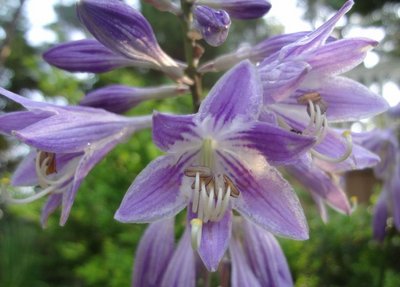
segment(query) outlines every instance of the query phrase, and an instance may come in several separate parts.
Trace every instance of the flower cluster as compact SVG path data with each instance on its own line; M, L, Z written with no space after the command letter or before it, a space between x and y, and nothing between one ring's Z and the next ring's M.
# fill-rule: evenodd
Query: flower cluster
M201 55L187 58L187 64L173 59L161 49L149 23L138 11L118 0L81 0L77 5L77 13L81 22L95 38L65 43L51 48L43 56L48 63L67 71L100 73L127 66L160 70L176 83L159 87L133 87L114 85L89 92L78 106L60 106L32 101L0 88L0 93L9 99L22 105L26 110L0 115L0 132L14 137L34 148L15 172L11 183L16 186L38 186L37 192L20 200L6 193L2 197L9 203L26 203L48 195L42 216L42 225L56 208L62 206L61 225L67 221L79 185L92 168L111 150L138 130L152 127L153 141L165 154L154 160L136 177L115 214L115 220L126 223L151 223L143 237L136 255L134 286L195 286L200 265L211 271L228 272L229 286L292 286L293 282L284 256L274 235L305 241L309 236L307 222L299 200L291 185L279 171L284 169L306 187L317 204L322 216L326 221L326 204L343 213L350 214L352 209L338 178L340 172L374 166L379 162L380 149L371 140L363 141L366 136L335 128L334 123L370 117L383 112L388 108L386 101L361 84L341 75L361 63L369 50L378 45L375 41L364 38L335 39L331 34L336 24L352 7L354 1L348 0L340 10L316 30L271 37L252 47L246 47L199 65ZM262 17L272 6L265 0L199 0L178 4L164 0L148 0L155 8L181 16L189 28L185 37L189 50L198 48L196 41L202 38L210 45L216 46L225 42L231 22L230 18L251 19ZM184 95L190 90L194 98L199 96L199 80L203 73L227 70L206 96L195 114L179 115L156 112L149 116L129 117L121 115L142 101ZM174 247L174 216L186 209L186 227L178 246ZM378 202L376 222L383 220L387 212ZM391 168L385 160L376 169ZM387 184L391 186L399 180L392 180Z

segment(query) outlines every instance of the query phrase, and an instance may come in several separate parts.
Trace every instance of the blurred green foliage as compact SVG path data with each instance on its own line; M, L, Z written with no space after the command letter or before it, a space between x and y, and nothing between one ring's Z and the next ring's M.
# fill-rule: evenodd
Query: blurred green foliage
M51 216L47 228L42 230L39 224L40 210L44 200L24 206L8 206L0 223L0 287L65 287L130 286L134 252L146 225L121 224L113 220L113 215L126 191L134 178L149 162L161 153L152 143L150 131L142 131L110 153L89 175L80 188L68 222L64 228L58 226L59 212ZM324 225L309 203L305 202L311 230L311 239L303 242L281 240L297 286L400 286L400 262L395 258L400 258L400 237L392 237L383 247L371 240L371 209L362 206L350 217L331 213L331 221ZM157 85L169 82L158 72L127 68L100 75L87 75L83 78L52 68L43 62L40 55L48 46L32 47L25 39L26 26L25 19L21 17L11 43L11 52L0 69L0 84L15 92L22 92L26 89L37 90L49 97L64 96L71 103L77 103L84 93L92 89L115 83L140 86ZM179 24L166 13L160 13L144 4L144 13L153 25L162 47L176 58L181 59ZM218 49L209 49L205 57L210 58L221 52L237 48L244 34L247 42L253 43L271 33L278 31L279 27L267 27L259 21L246 24L242 22L235 23L229 42ZM147 114L155 110L184 114L191 112L191 98L187 97L143 103L132 111L130 115ZM68 41L68 31L79 28L72 8L59 5L56 10L59 15L59 21L49 26L57 35L59 42ZM0 8L0 27L6 27L16 7L14 0L5 0L5 5ZM5 177L14 161L5 162L0 159L0 169ZM8 147L6 141L1 138L0 154ZM207 77L208 89L215 80L216 76ZM15 109L16 107L8 105L6 109ZM179 217L178 221L183 222L184 218Z

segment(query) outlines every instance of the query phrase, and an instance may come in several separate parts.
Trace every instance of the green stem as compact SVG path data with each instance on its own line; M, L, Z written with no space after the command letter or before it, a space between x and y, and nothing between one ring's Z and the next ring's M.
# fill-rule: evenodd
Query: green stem
M190 38L189 35L191 24L193 20L192 7L194 5L186 0L181 0L181 7L183 14L182 16L183 18L182 24L184 37L184 44L185 58L188 65L186 72L187 76L193 80L193 84L190 88L191 90L194 112L197 112L200 106L202 94L202 79L201 75L197 71L197 64L198 60L196 57L196 41Z

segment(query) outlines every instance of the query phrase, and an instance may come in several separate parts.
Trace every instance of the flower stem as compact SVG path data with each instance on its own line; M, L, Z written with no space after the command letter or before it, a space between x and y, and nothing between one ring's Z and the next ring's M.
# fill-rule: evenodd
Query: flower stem
M181 8L183 12L182 19L183 26L184 42L185 58L188 65L186 72L187 76L193 80L193 83L190 88L191 90L194 112L197 112L200 106L202 94L202 78L201 74L197 72L197 68L199 57L196 52L198 48L196 41L190 38L189 34L191 26L193 19L192 9L193 3L186 0L181 0Z

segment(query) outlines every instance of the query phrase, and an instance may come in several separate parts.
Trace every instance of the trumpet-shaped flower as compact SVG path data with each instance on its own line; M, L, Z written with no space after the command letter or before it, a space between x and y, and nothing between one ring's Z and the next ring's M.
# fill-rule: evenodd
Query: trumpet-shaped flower
M112 85L94 90L87 94L79 103L82 106L87 106L101 108L111 112L120 114L129 110L145 100L160 99L181 95L188 91L188 87L184 85L174 85L155 87L147 87L143 88L120 85Z
M58 106L51 104L32 101L0 88L0 94L21 105L28 110L9 113L0 116L0 133L11 135L35 149L22 162L14 174L12 181L13 186L21 186L32 185L40 187L38 191L26 198L19 199L13 198L6 194L6 201L17 204L30 202L42 197L49 195L48 200L43 209L42 216L42 224L45 225L48 217L58 206L62 205L60 224L64 225L68 217L77 191L82 181L93 167L111 150L119 143L136 131L151 126L151 117L147 116L132 118L123 117L95 108L75 106Z
M400 231L400 162L399 143L397 138L395 128L385 130L376 130L365 134L355 139L367 148L379 155L381 159L381 161L374 169L375 176L383 181L383 188L375 207L373 221L373 228L374 238L380 241L385 240L387 220L389 216L393 216L395 228Z
M78 17L88 30L99 42L92 40L88 40L78 41L62 44L51 49L44 54L45 60L58 67L71 71L105 72L120 67L130 65L160 70L175 80L185 82L190 80L185 78L183 72L184 67L180 64L171 58L160 48L150 25L146 19L137 11L121 1L115 0L80 0L77 6Z
M233 235L229 243L228 251L229 255L225 257L218 270L221 286L244 287L273 287L277 286L286 287L293 286L291 275L284 255L277 241L273 235L243 218L236 216L233 221ZM139 244L135 259L133 286L138 287L146 287L159 286L163 287L176 286L194 287L203 273L198 272L201 268L191 247L190 225L186 226L185 231L174 251L173 242L174 238L173 227L173 219L168 218L150 224ZM225 268L226 264L230 267Z
M248 62L243 62L229 72L216 84L202 104L197 114L180 116L155 113L153 117L153 140L158 147L168 153L149 164L135 180L125 196L115 216L117 220L124 222L150 222L166 217L174 215L187 206L192 225L192 233L194 245L209 270L215 270L228 245L231 226L232 208L259 225L273 233L299 239L306 239L308 235L307 227L301 207L291 187L271 164L283 164L291 162L310 148L315 142L314 138L296 134L279 128L273 125L257 121L262 105L262 90L255 67Z

